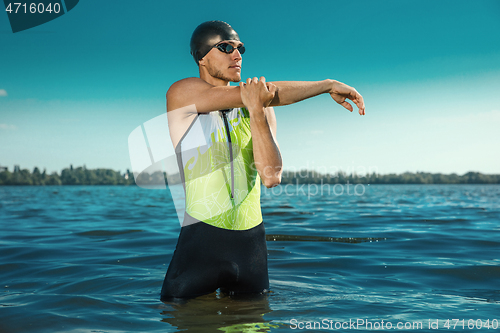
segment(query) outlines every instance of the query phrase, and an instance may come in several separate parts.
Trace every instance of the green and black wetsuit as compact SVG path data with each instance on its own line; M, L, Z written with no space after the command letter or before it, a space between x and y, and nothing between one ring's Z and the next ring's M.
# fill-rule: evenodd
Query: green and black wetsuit
M176 146L177 159L186 196L184 220L176 248L165 278L161 293L162 299L193 297L213 292L217 289L230 293L255 293L262 292L269 288L267 264L267 250L260 204L260 178L254 163L249 113L244 107L234 109L197 114Z

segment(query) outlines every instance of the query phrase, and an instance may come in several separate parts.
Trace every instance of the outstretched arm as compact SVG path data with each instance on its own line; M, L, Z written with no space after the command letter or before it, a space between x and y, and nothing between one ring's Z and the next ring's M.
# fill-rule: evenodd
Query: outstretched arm
M177 82L172 85L167 93L167 111L171 111L183 107L194 104L198 112L202 113L231 108L241 107L245 106L242 100L239 86L214 86L199 78L188 78ZM311 82L295 81L284 81L272 82L276 87L276 92L271 102L270 106L279 106L292 104L324 93L329 93L334 100L350 111L354 110L347 100L353 101L359 109L360 114L365 114L365 108L362 96L353 88L340 82L333 80L324 80Z
M334 100L345 108L352 112L353 110L352 105L346 101L348 99L352 101L358 106L360 116L365 114L365 106L362 96L353 88L338 81L328 79L328 80L308 82L300 81L289 81L271 82L277 87L275 95L270 105L273 106L289 105L324 93L329 93Z
M282 161L280 151L275 138L276 132L276 121L272 107L267 107L275 95L276 86L265 82L265 78L261 76L260 80L256 78L251 79L247 79L246 83L240 82L241 96L243 102L250 114L250 126L252 137L254 160L257 170L265 186L269 188L277 185L281 183Z

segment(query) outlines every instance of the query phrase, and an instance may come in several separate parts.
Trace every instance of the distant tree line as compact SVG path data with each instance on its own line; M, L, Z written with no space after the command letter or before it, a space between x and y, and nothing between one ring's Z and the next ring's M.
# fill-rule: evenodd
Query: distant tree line
M60 175L56 172L48 174L45 169L41 172L39 168L35 167L31 173L28 169L21 169L16 165L12 173L7 169L0 171L0 185L131 185L135 184L133 176L128 169L125 174L109 169L88 169L84 166L75 168L70 164L70 168L66 168L62 170Z
M282 184L344 184L348 182L352 184L500 184L500 175L490 174L484 174L477 172L469 172L463 175L419 172L415 173L389 174L383 175L375 173L363 175L341 172L334 174L324 174L314 171L303 170L299 171L284 171L282 175ZM4 167L0 167L0 185L135 185L134 176L128 169L124 174L110 169L88 169L84 166L75 168L71 166L62 170L60 175L56 172L47 175L45 168L42 172L37 166L32 171L15 166L13 172ZM142 173L139 178L140 185L156 185L165 182L172 184L181 182L178 175L168 175L157 172L152 174Z
M383 175L375 173L363 175L359 175L352 173L348 174L344 172L339 172L335 174L323 174L313 171L302 170L292 172L288 171L284 171L282 175L282 184L335 184L337 183L344 184L348 181L352 184L500 184L500 175L496 174L484 174L477 172L470 172L460 175L454 173L448 174L419 172L415 173L406 172L401 174L389 174Z

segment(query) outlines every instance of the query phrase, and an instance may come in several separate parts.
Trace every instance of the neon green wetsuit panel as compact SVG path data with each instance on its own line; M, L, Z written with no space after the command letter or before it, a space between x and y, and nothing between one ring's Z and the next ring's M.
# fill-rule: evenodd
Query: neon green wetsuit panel
M191 218L220 228L232 230L246 230L254 227L262 222L260 202L260 178L254 164L253 149L250 127L250 120L248 111L243 108L220 112L216 111L204 114L199 114L179 143L177 150L180 165L182 168L186 194L186 212Z

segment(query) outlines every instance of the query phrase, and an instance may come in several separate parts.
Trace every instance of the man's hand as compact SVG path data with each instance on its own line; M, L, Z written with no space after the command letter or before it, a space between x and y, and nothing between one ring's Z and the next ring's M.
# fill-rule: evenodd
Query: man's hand
M271 83L266 83L265 79L262 75L258 80L256 76L252 79L248 78L246 83L240 82L240 92L242 101L245 106L250 110L262 110L269 106L274 97L276 90L276 86Z
M365 112L365 107L363 97L353 88L338 81L332 80L332 87L329 92L331 96L337 103L341 105L345 108L352 112L353 108L351 104L345 100L350 99L356 104L359 109L359 114L364 116Z

